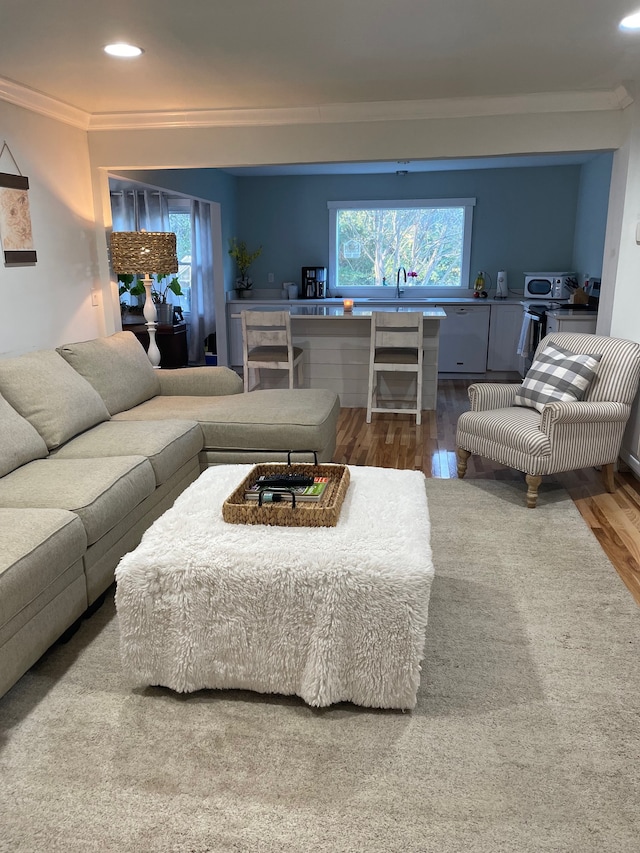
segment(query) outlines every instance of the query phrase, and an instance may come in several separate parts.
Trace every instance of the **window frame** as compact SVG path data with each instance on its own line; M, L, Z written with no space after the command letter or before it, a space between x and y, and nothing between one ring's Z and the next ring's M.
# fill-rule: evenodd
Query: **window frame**
M379 284L367 286L355 285L337 287L336 280L338 259L337 232L338 210L367 210L441 207L459 207L464 209L464 223L461 280L461 286L410 286L405 289L404 299L423 299L429 297L464 297L472 293L473 289L470 279L471 245L473 218L473 211L476 204L476 198L440 198L442 199L353 200L327 201L329 217L329 254L328 277L329 291L333 296L339 288L340 296L359 298L396 298L395 280L392 287L383 287Z

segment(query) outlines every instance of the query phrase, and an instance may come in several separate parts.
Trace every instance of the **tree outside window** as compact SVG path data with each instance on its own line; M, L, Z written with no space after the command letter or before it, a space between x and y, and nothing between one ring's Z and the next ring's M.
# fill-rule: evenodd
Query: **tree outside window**
M474 198L428 202L329 202L333 243L331 256L334 266L331 285L342 293L349 288L396 286L397 269L404 268L407 273L407 281L402 280L403 287L435 288L469 288L469 268L471 221Z
M178 259L178 271L176 275L180 284L183 296L172 296L173 305L181 307L184 312L189 312L191 303L191 216L190 212L170 209L169 216L170 228L176 235L176 247Z

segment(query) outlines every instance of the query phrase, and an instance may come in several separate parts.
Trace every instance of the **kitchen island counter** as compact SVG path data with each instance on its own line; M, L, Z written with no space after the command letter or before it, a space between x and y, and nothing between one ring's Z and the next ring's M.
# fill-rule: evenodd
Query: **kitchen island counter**
M242 364L242 338L240 314L242 310L287 310L291 313L293 343L304 350L303 374L305 387L327 388L336 392L343 407L366 407L367 401L371 316L373 311L396 313L421 312L424 318L423 409L430 410L436 409L439 330L441 320L446 320L446 310L434 305L399 304L356 306L349 312L344 310L341 300L332 304L320 304L305 300L275 300L268 303L255 300L244 300L228 304L229 330L231 365L239 369ZM405 374L382 374L382 390L384 396L394 395L397 399L410 401L416 397L409 384L416 381ZM264 371L261 377L261 387L286 387L286 375L277 371Z

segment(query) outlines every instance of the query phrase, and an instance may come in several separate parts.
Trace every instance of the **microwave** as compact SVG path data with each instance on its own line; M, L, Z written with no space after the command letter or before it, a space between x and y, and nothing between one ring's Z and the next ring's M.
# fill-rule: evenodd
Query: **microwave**
M578 287L577 274L573 272L548 272L544 273L525 273L524 294L525 299L568 300Z

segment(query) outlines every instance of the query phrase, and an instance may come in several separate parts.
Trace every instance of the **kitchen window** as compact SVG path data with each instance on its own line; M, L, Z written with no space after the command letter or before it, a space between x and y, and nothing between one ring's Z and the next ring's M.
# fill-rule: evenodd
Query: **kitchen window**
M476 200L472 198L459 199L428 199L369 201L328 201L330 222L329 283L331 295L366 296L395 296L398 270L403 268L407 272L406 284L401 272L400 284L406 296L424 297L429 296L459 295L461 290L470 288L469 275L473 208Z

